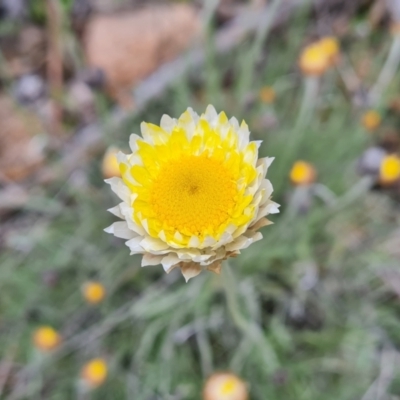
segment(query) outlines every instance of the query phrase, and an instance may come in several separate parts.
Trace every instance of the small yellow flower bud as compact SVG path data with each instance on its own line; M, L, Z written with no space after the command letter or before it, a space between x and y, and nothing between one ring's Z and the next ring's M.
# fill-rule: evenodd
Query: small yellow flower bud
M81 377L83 381L87 386L91 388L95 388L103 384L107 377L108 371L107 363L104 359L100 358L95 358L88 362L82 369L81 373Z
M238 377L231 373L227 372L225 373L218 373L214 374L206 381L203 392L203 400L248 400L248 392L246 384Z
M106 294L105 288L104 287L101 283L93 281L92 281L85 283L82 287L82 293L87 302L91 304L97 304L101 302L104 298Z
M102 163L102 173L104 177L105 178L120 177L121 175L119 167L119 164L116 156L119 151L120 150L114 147L109 147L104 155Z
M275 100L276 96L276 92L275 91L272 87L266 86L262 88L259 93L260 100L264 103L268 104L272 104Z
M294 185L307 185L315 182L317 174L315 168L311 164L304 161L298 161L294 163L290 172L290 179Z
M50 351L55 349L61 343L61 338L57 331L55 331L52 327L48 326L42 326L35 331L33 337L33 342L36 347L40 350L45 351Z
M339 57L340 47L339 43L337 39L333 37L324 37L318 42L322 49L328 57L331 63L331 64L335 64L338 61Z
M330 58L319 42L308 45L303 51L300 57L299 66L302 71L305 75L310 75L317 76L321 75L329 68L331 63Z
M380 168L380 182L384 185L389 185L394 183L400 180L400 159L398 155L387 155L382 161Z
M365 112L361 120L362 124L366 130L370 131L371 132L376 130L380 125L381 121L381 117L379 113L377 111L373 110L368 110L370 111Z

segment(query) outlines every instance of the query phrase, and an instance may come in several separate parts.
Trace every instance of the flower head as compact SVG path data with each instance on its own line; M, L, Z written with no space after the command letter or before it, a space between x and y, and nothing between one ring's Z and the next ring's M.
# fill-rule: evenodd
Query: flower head
M86 363L82 369L81 373L81 377L84 383L91 388L95 388L101 385L105 380L107 378L108 370L107 364L105 360L101 358L95 358Z
M292 167L290 174L290 179L294 185L308 185L314 183L316 179L317 174L315 169L310 163L303 161L296 161Z
M121 177L119 166L119 164L116 156L119 151L119 149L115 147L109 147L106 151L103 158L102 165L102 173L105 178L117 177Z
M305 47L300 56L299 63L300 68L305 75L320 76L336 63L339 57L339 52L340 50L338 41L332 37L324 37L324 38Z
M49 326L42 326L35 331L33 335L33 343L39 350L44 351L49 351L53 350L58 347L61 341L61 338L58 332Z
M142 266L162 264L167 273L176 267L180 268L186 280L198 275L204 267L218 273L222 260L238 254L252 243L263 238L258 229L271 223L265 217L269 214L279 212L277 203L271 202L272 184L264 177L273 158L258 159L258 149L260 142L249 142L249 128L244 121L240 126L235 118L228 119L224 113L217 114L213 106L209 106L204 114L199 116L190 108L177 120L164 115L159 126L142 122L141 129L143 138L133 134L130 139L132 153L127 155L119 153L118 158L123 178L113 178L106 181L122 201L118 206L108 210L125 221L113 223L106 231L124 239L132 254L143 254Z
M364 113L361 120L362 124L366 130L371 131L371 132L376 130L380 125L381 121L381 117L379 113L377 111L373 110L368 110L368 111Z
M396 155L388 155L382 160L379 173L380 182L385 185L389 185L394 183L400 180L400 157Z
M331 64L335 64L337 62L339 58L340 46L338 40L334 37L330 36L322 38L318 41L319 45L321 48L325 53L329 59L331 63Z
M274 89L272 87L266 86L264 87L262 87L259 93L260 100L264 103L266 104L270 104L274 102L276 97L276 93Z
M101 302L104 298L106 293L104 286L101 283L93 281L92 281L85 283L82 287L82 293L87 302L91 304L97 304Z
M227 372L225 373L217 373L212 375L207 381L204 387L203 394L203 400L248 400L248 391L245 383L238 377L231 373Z

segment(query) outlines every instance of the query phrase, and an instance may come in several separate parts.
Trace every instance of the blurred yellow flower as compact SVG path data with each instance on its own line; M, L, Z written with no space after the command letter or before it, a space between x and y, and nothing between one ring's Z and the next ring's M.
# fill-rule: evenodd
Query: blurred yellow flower
M339 57L340 47L338 40L334 37L329 36L331 37L326 37L322 38L319 42L319 44L330 60L332 65L333 64L337 62Z
M227 372L225 373L218 373L214 374L209 378L205 384L203 391L203 400L248 400L248 392L246 384L238 377L231 373Z
M120 177L121 175L119 167L119 164L116 156L119 151L120 151L118 148L114 147L109 147L106 151L103 158L102 165L102 173L104 177L105 178Z
M107 377L108 371L107 363L104 359L100 358L96 358L91 360L86 364L84 366L81 372L81 377L84 383L90 387L95 388L103 384Z
M303 51L300 57L299 64L300 68L305 75L315 75L317 76L323 74L329 67L329 60L325 53L323 52L318 44L314 43L306 47Z
M49 326L42 326L35 331L33 335L33 342L36 347L40 350L45 351L49 351L53 350L58 347L61 341L61 338L58 332Z
M339 57L339 53L340 49L338 41L333 37L325 37L318 41L306 46L300 56L299 63L300 68L305 75L320 76L336 63Z
M166 273L179 266L187 282L206 268L219 273L221 262L228 257L237 255L243 249L262 238L259 228L271 223L265 218L268 214L279 213L278 205L271 200L272 186L265 176L273 158L258 158L258 149L260 142L249 142L249 129L244 120L240 125L235 118L228 119L225 113L218 114L213 106L208 106L205 113L199 116L190 108L177 119L164 115L159 126L148 123L141 123L142 138L134 134L130 137L131 154L118 153L118 158L123 178L112 178L106 181L123 202L108 211L125 220L114 223L105 231L126 240L132 254L143 254L142 266L162 264Z
M380 126L381 122L381 117L379 113L377 111L373 110L368 110L368 111L364 113L361 120L362 124L366 130L370 131L374 131L375 130Z
M380 181L382 184L389 185L394 183L400 180L400 159L398 155L388 155L382 160L380 168Z
M315 168L309 163L301 160L295 162L290 172L290 179L294 185L308 185L315 182L317 174Z
M276 97L276 93L274 89L272 87L266 86L260 89L259 95L260 99L263 103L270 104L274 102Z
M104 299L106 292L104 287L101 283L93 281L92 281L85 283L82 287L82 293L87 302L91 304L95 304L99 303Z

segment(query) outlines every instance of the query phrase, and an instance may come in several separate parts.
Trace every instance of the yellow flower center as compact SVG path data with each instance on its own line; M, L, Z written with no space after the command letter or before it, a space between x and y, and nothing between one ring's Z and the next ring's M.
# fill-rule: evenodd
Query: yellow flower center
M391 155L386 157L385 158L382 162L380 169L380 176L382 183L390 184L396 182L399 178L400 180L400 158L395 155Z
M221 394L224 395L229 395L234 393L237 388L238 380L234 377L230 377L226 379L226 381L222 384L221 389Z
M373 110L369 110L363 115L362 119L362 123L366 130L372 131L378 128L381 122L381 117L379 113L377 111Z
M35 332L34 337L34 342L37 347L38 348L42 350L51 350L57 347L60 342L60 337L59 335L53 328L45 326L40 328Z
M100 358L96 358L98 359L94 359L87 364L85 366L82 372L83 378L89 385L93 386L97 386L103 383L107 376L107 365L105 361Z
M297 185L303 185L310 184L314 182L316 177L316 173L312 165L306 162L302 161L297 161L293 166L290 172L290 178L293 183Z
M88 282L83 286L82 291L85 298L89 303L94 304L101 302L104 298L106 293L105 294L105 289L103 285L97 282Z
M233 179L232 174L218 161L206 156L182 156L176 160L172 160L163 166L158 176L154 181L150 193L150 203L157 217L164 221L168 229L176 230L189 236L194 235L214 234L219 227L231 217L235 203L235 197L237 193L236 183Z

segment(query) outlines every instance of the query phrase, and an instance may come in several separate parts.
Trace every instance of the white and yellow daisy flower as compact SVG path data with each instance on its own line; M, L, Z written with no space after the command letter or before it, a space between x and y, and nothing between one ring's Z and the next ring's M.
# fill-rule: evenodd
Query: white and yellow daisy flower
M205 113L199 116L189 107L177 120L164 115L159 126L143 122L141 126L142 137L132 133L130 140L131 154L117 154L122 178L114 177L106 181L123 202L109 211L124 220L113 224L104 231L126 240L132 254L143 254L142 266L162 264L166 273L179 266L187 281L205 269L219 273L222 260L235 255L252 243L261 239L260 228L271 223L265 216L278 212L279 205L271 200L272 184L264 177L274 158L258 158L258 148L261 142L249 141L249 129L244 121L240 125L235 118L228 119L225 113L217 114L213 106L208 106Z

